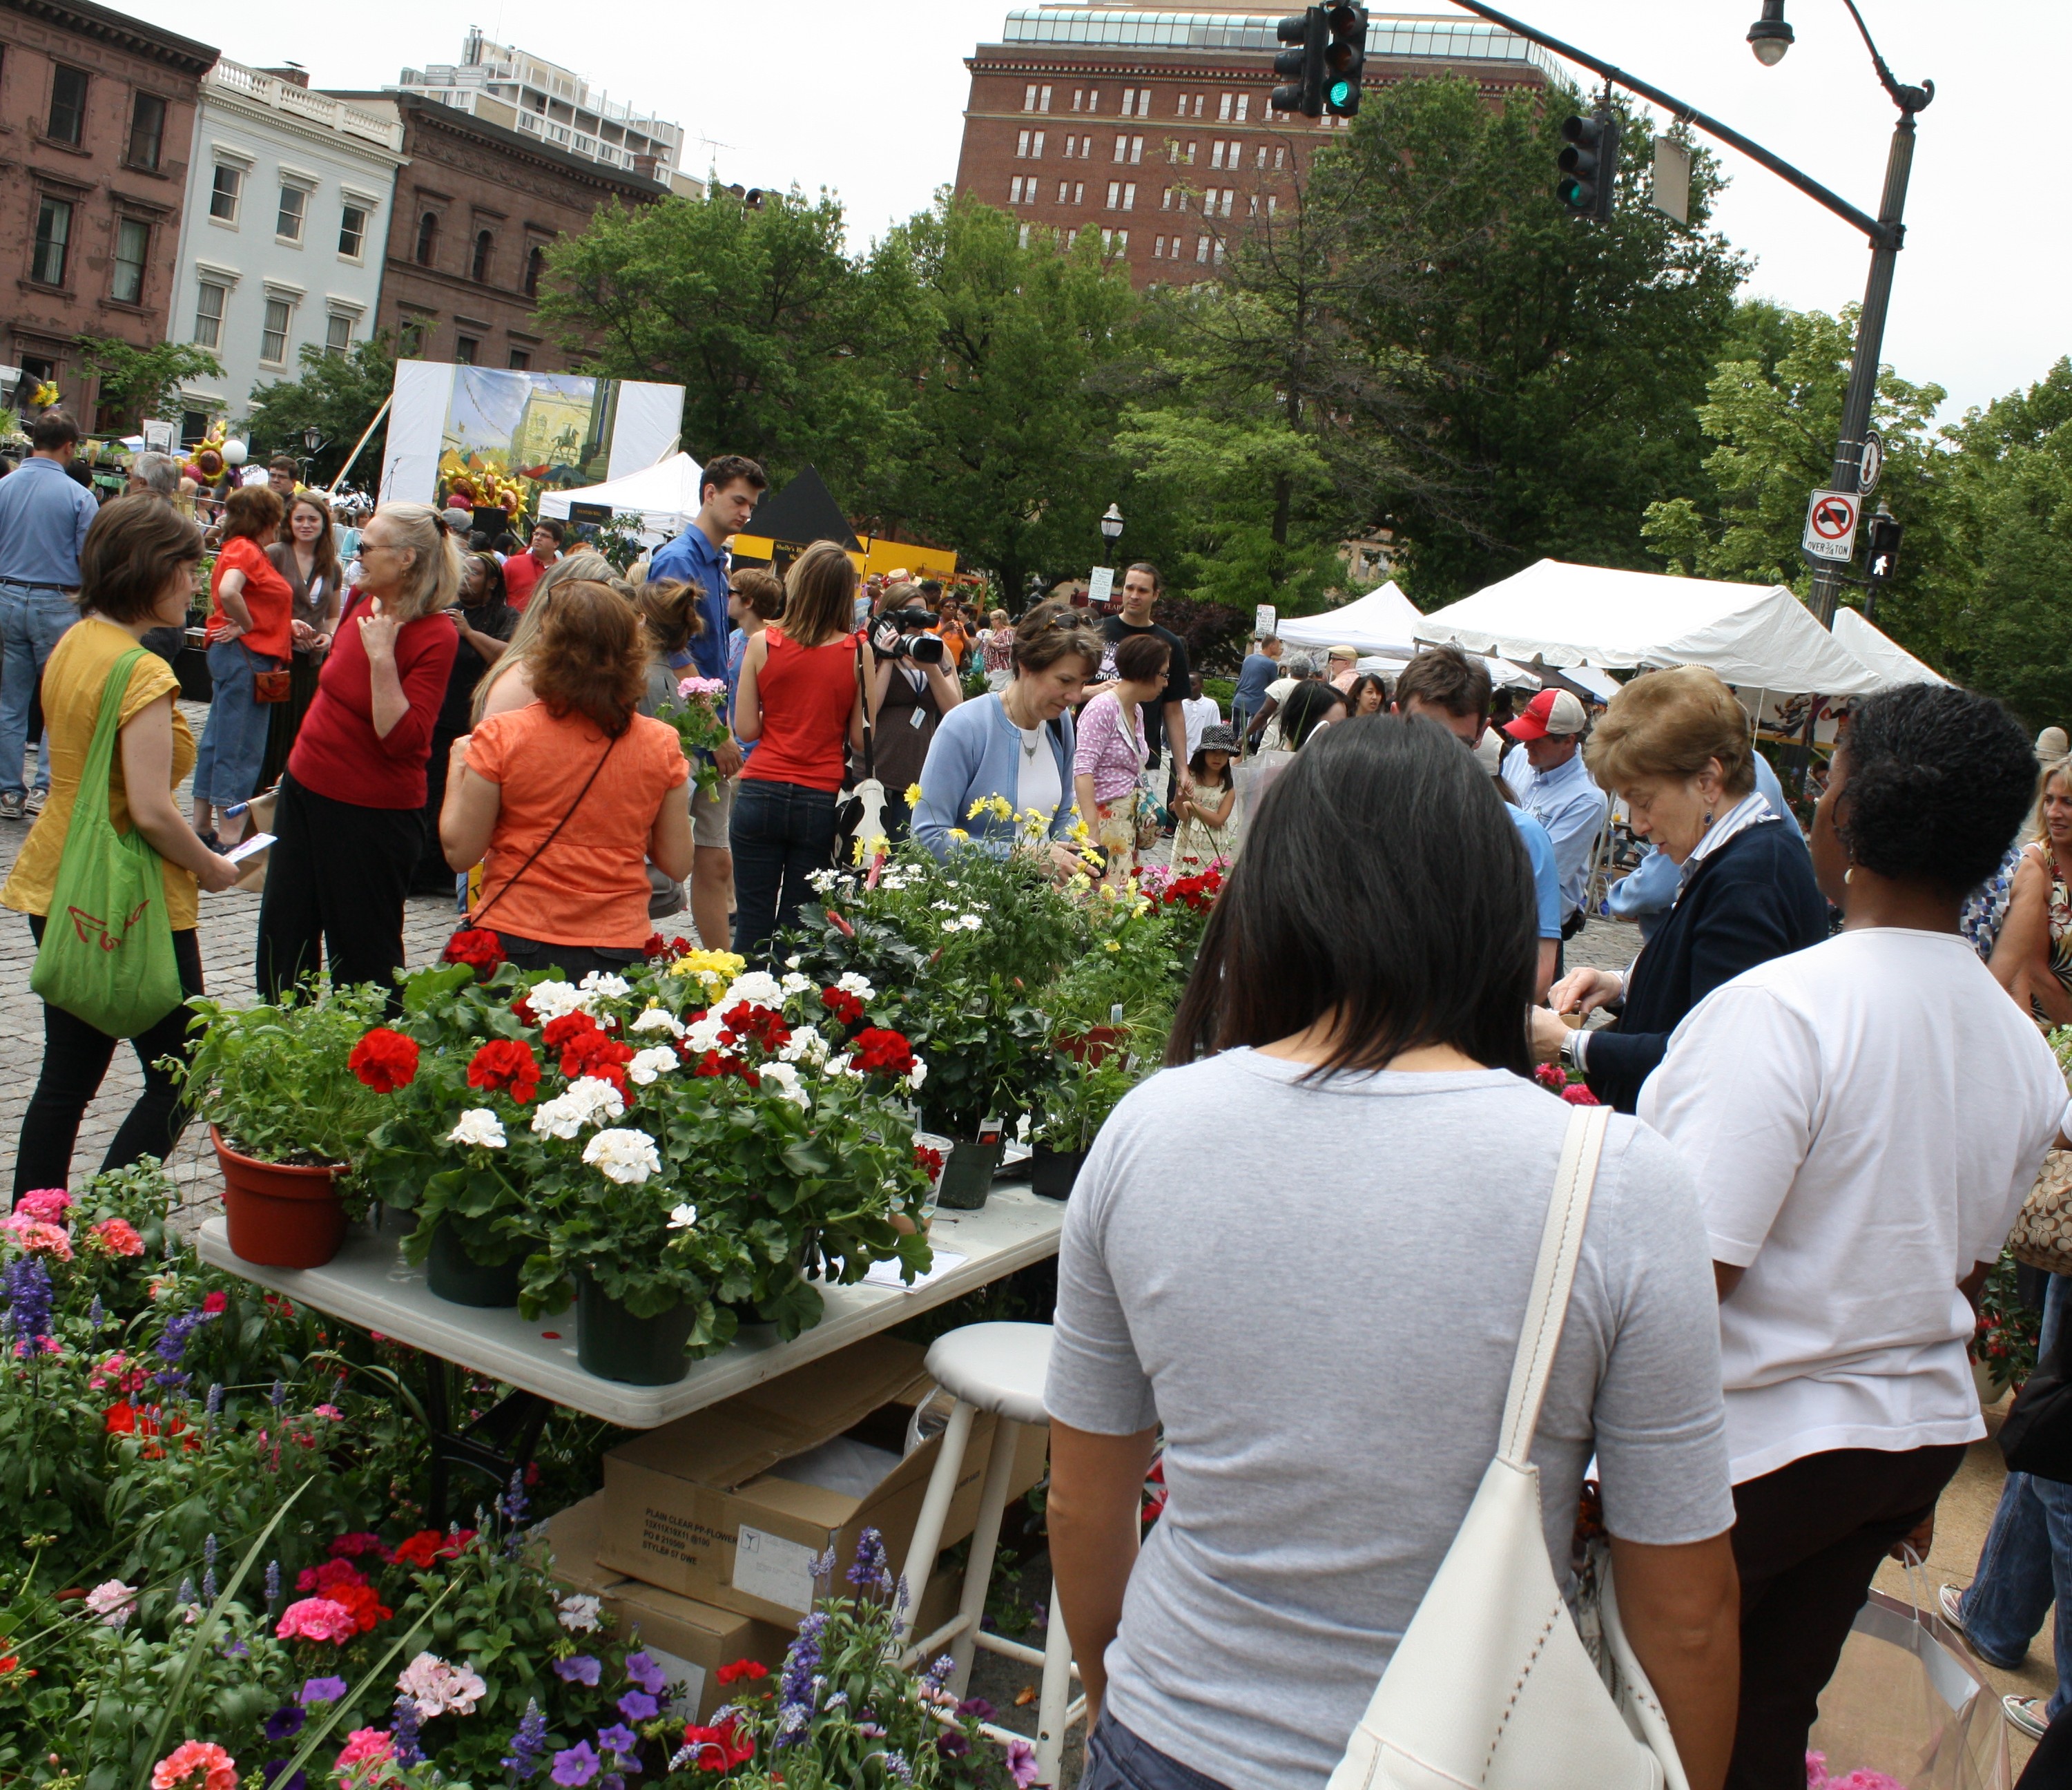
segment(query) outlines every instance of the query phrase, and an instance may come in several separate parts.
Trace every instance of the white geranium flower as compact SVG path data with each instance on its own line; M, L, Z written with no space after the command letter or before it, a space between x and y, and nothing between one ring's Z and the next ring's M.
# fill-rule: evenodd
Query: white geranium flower
M639 1185L661 1171L661 1161L654 1140L646 1134L633 1128L600 1130L585 1147L583 1161L597 1168L607 1178L622 1185Z
M585 976L578 986L582 991L600 1000L623 1000L632 992L631 985L623 978L614 973L593 970Z
M763 971L749 971L736 977L720 999L714 1003L714 1010L723 1013L742 1001L754 1007L766 1009L781 1008L784 994L776 979Z
M794 995L808 991L813 985L810 978L795 972L786 973L780 980L780 988L787 996Z
M861 998L867 1002L874 998L876 992L872 984L863 976L856 973L845 973L839 977L836 985L838 989Z
M557 1619L560 1625L574 1633L594 1632L600 1626L601 1601L597 1596L571 1593L561 1598L557 1606Z
M828 1059L824 1066L824 1073L830 1077L845 1077L861 1080L861 1075L850 1068L851 1056L848 1052Z
M674 1037L680 1038L685 1031L683 1024L665 1009L658 1005L651 1005L632 1022L629 1029L633 1032L643 1034L666 1032Z
M906 1079L906 1082L910 1089L919 1091L927 1075L927 1067L925 1063L917 1059L912 1070Z
M504 1127L495 1111L487 1109L473 1109L462 1111L454 1129L447 1134L446 1142L461 1146L500 1149L506 1147L507 1138Z
M679 1204L672 1209L667 1227L671 1229L688 1229L696 1227L699 1216L698 1208L693 1204Z
M800 954L795 953L786 959L786 969L796 972L800 968L802 959Z
M679 1068L680 1060L675 1049L668 1047L656 1047L639 1051L627 1065L627 1075L635 1084L644 1086L652 1084L660 1075L671 1073Z
M536 1134L574 1138L585 1124L597 1124L602 1117L618 1118L624 1113L624 1102L615 1086L601 1079L585 1076L577 1080L562 1094L543 1104L532 1117L532 1129Z
M541 1024L578 1010L590 1012L594 999L565 980L548 980L537 984L527 992L525 998Z
M794 1031L790 1039L778 1053L781 1060L787 1064L806 1063L810 1066L817 1066L825 1061L828 1048L826 1040L820 1032L809 1027L802 1027Z
M683 1042L687 1050L698 1055L720 1047L719 1033L726 1027L715 1009L708 1012L705 1017L693 1023L684 1031Z
M803 1109L810 1104L810 1096L800 1082L798 1070L790 1063L779 1061L765 1064L759 1072L765 1084L774 1083L783 1097Z

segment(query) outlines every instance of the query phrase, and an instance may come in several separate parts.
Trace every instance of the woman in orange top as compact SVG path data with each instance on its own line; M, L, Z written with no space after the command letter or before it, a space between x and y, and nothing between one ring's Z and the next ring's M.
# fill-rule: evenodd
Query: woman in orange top
M771 936L795 926L812 873L830 866L836 833L835 809L849 747L863 748L866 685L875 717L877 680L862 676L862 637L851 632L857 574L846 552L831 541L809 545L787 574L783 616L750 640L744 653L734 704L734 732L742 741L758 743L743 767L730 825L737 906L733 948L745 957L757 957Z
M195 763L192 792L194 831L215 847L214 811L247 801L255 791L271 724L271 706L256 702L254 675L287 667L292 648L293 591L265 551L274 541L282 515L281 499L271 489L263 486L239 488L224 504L222 543L211 579L213 604L207 629L207 658L213 686L208 718ZM235 823L228 843L235 843L247 831L248 815Z
M576 580L559 586L525 656L535 701L484 718L454 744L439 835L447 862L458 872L487 859L481 891L471 923L496 931L509 960L527 970L553 967L572 981L593 971L614 972L639 959L650 932L648 861L679 883L691 873L693 844L688 804L680 792L690 775L677 732L668 724L637 713L648 683L649 653L642 622L631 604L601 582Z

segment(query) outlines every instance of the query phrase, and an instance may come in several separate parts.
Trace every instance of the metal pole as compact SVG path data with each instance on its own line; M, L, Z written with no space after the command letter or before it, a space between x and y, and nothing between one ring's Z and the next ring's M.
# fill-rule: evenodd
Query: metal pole
M391 394L386 398L345 461L327 492L327 497L335 496L369 438L393 406L393 389Z
M1832 475L1831 489L1851 493L1859 491L1862 443L1870 424L1897 251L1904 240L1903 213L1916 135L1914 112L1903 109L1893 133L1880 213L1885 240L1874 249L1856 341L1851 377L1845 397L1840 431ZM1847 562L1823 561L1815 569L1811 603L1823 626L1832 628Z

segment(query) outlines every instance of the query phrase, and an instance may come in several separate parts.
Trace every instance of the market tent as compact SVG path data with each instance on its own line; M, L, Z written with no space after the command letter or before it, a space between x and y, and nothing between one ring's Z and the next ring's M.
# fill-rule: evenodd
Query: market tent
M1568 564L1548 559L1421 619L1419 639L1559 667L1585 664L1615 669L1692 664L1708 666L1731 685L1774 692L1853 695L1879 688L1879 677L1826 631L1786 586L1721 582Z
M1494 687L1537 691L1544 681L1531 671L1498 657L1482 657ZM1409 662L1408 658L1398 653L1363 654L1356 662L1356 669L1362 673L1378 673L1388 678L1392 685Z
M688 525L700 508L701 468L687 453L679 451L646 468L591 488L544 492L538 509L542 516L567 520L571 504L606 504L615 512L639 513L642 533L658 541L675 537Z
M1842 607L1836 612L1834 637L1879 677L1881 689L1917 683L1948 684L1948 681L1889 638L1859 611Z
M744 541L763 540L778 546L800 547L822 540L832 541L852 553L861 553L861 545L823 479L812 465L806 466L780 491L767 492L740 533Z
M1392 581L1339 608L1320 615L1281 619L1276 631L1285 643L1301 646L1325 648L1340 644L1350 645L1362 653L1384 654L1407 660L1416 653L1417 630L1425 619Z

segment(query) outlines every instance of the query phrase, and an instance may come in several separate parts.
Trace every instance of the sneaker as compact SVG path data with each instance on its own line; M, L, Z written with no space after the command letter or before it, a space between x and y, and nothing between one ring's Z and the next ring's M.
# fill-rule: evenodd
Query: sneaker
M48 797L48 789L40 787L31 788L27 792L24 804L27 815L33 818L43 812Z
M1944 1620L1962 1636L1965 1632L1962 1613L1963 1588L1946 1583L1939 1586L1937 1595L1938 1609Z
M19 791L0 792L0 820L18 821L23 818L25 807L24 795Z
M2047 1700L2040 1697L2023 1697L2008 1695L2002 1697L2004 1712L2008 1722L2026 1735L2040 1741L2049 1724L2045 1714Z

